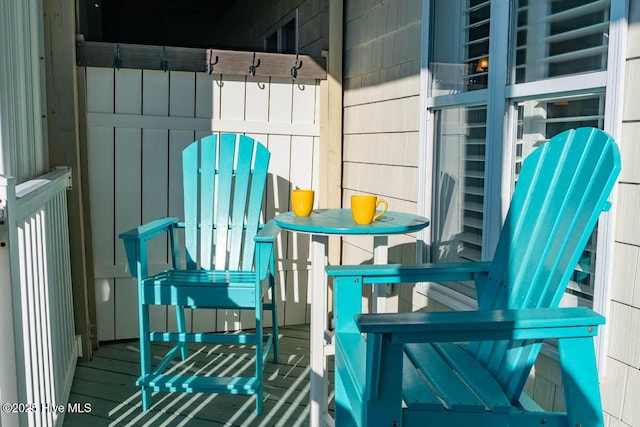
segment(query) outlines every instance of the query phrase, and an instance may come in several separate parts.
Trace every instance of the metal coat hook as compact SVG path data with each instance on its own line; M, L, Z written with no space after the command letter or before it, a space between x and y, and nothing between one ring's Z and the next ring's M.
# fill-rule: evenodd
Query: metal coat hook
M166 58L166 49L164 45L163 47L163 51L162 58L160 62L160 68L166 72L169 68L168 60Z
M213 49L211 48L206 50L206 71L209 75L213 73L214 65L218 63L219 59L217 55L216 54L215 59L212 63L213 53Z
M302 61L298 59L300 58L296 52L296 58L294 66L291 68L290 72L293 79L294 81L297 77L298 71L302 66Z
M116 54L113 60L113 67L119 70L120 69L122 65L122 61L120 55L120 47L118 43L116 46Z
M260 59L257 60L257 64L256 61L256 54L257 53L253 52L253 57L251 65L249 67L249 74L253 77L255 77L256 72L256 68L260 66Z

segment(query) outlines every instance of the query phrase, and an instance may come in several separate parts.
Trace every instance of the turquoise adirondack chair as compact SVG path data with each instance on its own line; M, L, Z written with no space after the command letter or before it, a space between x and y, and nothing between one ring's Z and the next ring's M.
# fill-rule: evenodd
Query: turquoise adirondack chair
M120 234L124 242L131 274L137 279L138 293L141 374L136 383L142 388L142 410L149 409L152 391L256 394L256 412L261 414L263 402L263 369L268 353L273 345L275 362L278 357L278 339L273 244L279 229L272 221L263 226L260 221L270 153L262 144L245 135L224 134L208 136L192 143L182 152L184 196L184 223L175 218L162 218ZM188 357L188 342L255 345L255 371L252 376L229 376L223 377L163 374L179 352L183 360ZM186 330L184 308L250 309L255 311L255 332L238 334L218 333L193 333ZM148 274L147 241L165 233L169 235L172 269L152 275ZM149 305L170 305L176 307L178 332L149 331ZM153 370L150 342L171 342L175 344ZM272 310L272 334L263 334L263 309ZM184 239L185 259L181 259L178 241ZM272 293L272 302L263 302L269 288ZM178 229L184 229L184 238L179 236Z
M343 426L542 426L603 426L603 421L593 339L605 319L588 308L557 308L562 296L601 211L608 207L607 199L621 168L618 147L608 135L598 129L580 128L561 133L540 147L525 160L493 260L489 262L406 265L372 265L327 267L328 274L334 277L335 321L336 425ZM366 284L411 283L427 281L475 281L478 311L361 314L361 287ZM544 340L556 338L566 406L566 413L545 412L523 393L523 388Z

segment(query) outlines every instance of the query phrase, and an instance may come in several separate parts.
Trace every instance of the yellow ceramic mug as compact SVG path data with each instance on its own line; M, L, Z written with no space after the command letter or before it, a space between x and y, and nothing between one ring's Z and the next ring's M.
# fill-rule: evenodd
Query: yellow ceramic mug
M291 200L292 208L296 216L309 216L313 208L314 198L314 191L305 189L297 189L292 191L291 196Z
M377 199L377 197L373 195L353 195L351 198L351 210L354 221L358 224L370 224L381 216L386 212L388 207L387 202L383 199ZM376 208L381 204L384 206L382 211L376 214Z

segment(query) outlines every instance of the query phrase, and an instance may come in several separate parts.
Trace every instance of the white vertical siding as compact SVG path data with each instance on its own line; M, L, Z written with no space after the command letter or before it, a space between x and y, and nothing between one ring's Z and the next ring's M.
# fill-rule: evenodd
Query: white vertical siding
M266 200L266 215L268 219L278 213L288 211L290 190L296 187L317 188L319 123L318 108L319 85L316 80L259 77L212 75L203 73L94 68L80 68L87 75L87 144L95 267L99 341L137 337L136 289L134 281L127 272L123 246L116 236L121 232L155 218L166 216L182 217L181 151L196 138L215 132L235 132L249 134L264 143L272 153ZM283 324L305 323L307 306L308 241L306 237L283 233L278 242L279 291L280 319ZM199 310L187 315L188 327L194 330L224 330L254 327L253 314L233 311ZM153 242L150 251L151 272L168 267L166 239ZM152 322L159 327L176 328L174 312L161 307L153 307ZM299 255L305 258L293 262Z
M0 49L3 53L3 58L0 62L0 174L13 176L20 183L45 172L48 167L48 158L46 141L44 71L44 45L41 0L24 0L22 1L3 1L0 5L0 26L2 33L0 40Z

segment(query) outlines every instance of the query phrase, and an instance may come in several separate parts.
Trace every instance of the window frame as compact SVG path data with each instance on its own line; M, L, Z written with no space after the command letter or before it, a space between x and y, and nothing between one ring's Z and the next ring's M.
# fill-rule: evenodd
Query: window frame
M265 32L263 36L263 47L265 51L267 51L269 38L276 35L276 53L298 53L299 49L299 13L297 8L291 11ZM294 52L284 52L283 39L283 30L286 25L293 21L294 23L295 31Z
M516 134L517 116L516 103L523 100L555 96L567 96L588 93L605 93L604 130L620 142L622 123L622 110L628 7L628 0L611 0L607 70L512 84L507 78L512 66L507 59L498 64L493 59L488 78L488 88L431 98L431 77L429 71L432 0L422 0L421 96L420 128L419 132L420 146L418 210L421 215L432 217L434 192L432 186L434 174L436 111L442 108L486 104L491 112L487 118L487 141L502 141L497 144L487 144L485 162L485 203L482 259L486 260L492 255L511 199L514 138ZM617 192L615 187L610 198L614 206L600 216L596 247L597 251L593 303L593 309L606 317L609 313L610 291L613 269L614 226ZM510 0L491 0L490 54L491 58L510 58L509 44L510 38L502 36L511 32L510 14L514 3ZM417 285L417 291L456 310L477 309L476 301L437 283L422 283ZM430 228L419 234L418 256L421 262L430 261L429 248L434 238ZM596 338L596 348L602 376L607 353L606 324ZM557 358L557 350L552 346L544 346L545 353Z

